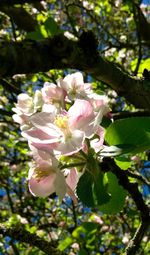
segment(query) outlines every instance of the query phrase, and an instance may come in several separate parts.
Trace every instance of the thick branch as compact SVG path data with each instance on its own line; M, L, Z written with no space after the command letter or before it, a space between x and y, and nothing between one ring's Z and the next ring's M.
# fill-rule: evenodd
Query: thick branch
M30 3L41 2L38 0L0 0L0 6L4 6L9 5L7 6L18 4Z
M10 227L6 227L5 225L0 223L0 234L2 234L4 236L9 236L14 239L19 241L24 242L31 245L31 246L35 246L44 252L49 255L53 254L54 255L60 255L63 254L59 251L57 249L54 244L43 239L39 237L35 234L32 234L26 230L20 225L15 225Z
M5 5L1 7L1 11L5 13L12 19L19 29L25 30L25 31L29 32L34 31L37 25L38 25L36 21L32 17L23 7L8 6L6 5L5 7Z
M133 6L134 5L136 9L136 13L134 14L136 14L138 29L140 33L140 34L150 48L150 22L149 24L141 9L138 4L137 4L133 2Z
M20 5L18 4L22 5L26 3L30 4L34 4L33 5L36 9L40 11L44 10L44 8L40 0L0 0L0 7L2 8L11 7L15 5Z
M120 96L124 96L128 101L136 106L136 107L146 109L150 109L150 80L138 79L130 76L124 72L118 67L115 64L108 61L99 56L95 49L93 48L93 44L87 36L86 42L82 41L75 42L68 39L61 34L51 38L38 42L33 41L13 42L4 42L0 43L0 76L11 76L15 74L28 73L45 72L51 69L60 69L71 68L81 70L86 72L92 75L96 79L105 83L117 92Z

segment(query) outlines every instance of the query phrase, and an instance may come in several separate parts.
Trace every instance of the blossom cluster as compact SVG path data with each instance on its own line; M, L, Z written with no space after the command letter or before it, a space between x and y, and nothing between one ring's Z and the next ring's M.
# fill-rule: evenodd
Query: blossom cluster
M18 96L18 100L13 109L15 113L13 116L14 121L20 124L22 136L28 140L29 147L32 153L33 158L33 162L30 168L28 176L29 190L34 195L44 197L56 192L60 199L62 199L66 193L76 202L75 190L81 173L78 173L76 165L77 165L83 161L82 154L88 154L89 146L97 154L102 148L104 137L104 130L100 125L103 116L109 112L107 101L107 97L103 95L99 95L93 92L92 87L90 83L84 83L83 77L80 72L75 72L77 73L67 75L64 79L57 80L57 84L45 82L43 88L35 92L34 97L32 97L27 94L23 93ZM76 159L76 164L63 166L63 157L74 158Z

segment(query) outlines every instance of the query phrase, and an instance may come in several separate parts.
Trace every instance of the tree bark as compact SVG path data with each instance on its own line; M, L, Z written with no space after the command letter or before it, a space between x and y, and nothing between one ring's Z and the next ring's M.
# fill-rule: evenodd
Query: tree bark
M80 41L73 41L66 38L62 33L58 35L41 41L37 41L27 40L20 42L0 42L0 76L4 77L11 76L18 74L24 74L42 72L47 72L51 69L62 69L69 68L81 70L86 72L91 75L96 79L108 85L117 92L120 96L124 96L128 101L138 108L141 108L149 110L150 108L150 80L142 78L141 79L133 77L126 73L113 63L106 60L97 54L99 53L94 49L91 41L86 40L86 48L84 43Z

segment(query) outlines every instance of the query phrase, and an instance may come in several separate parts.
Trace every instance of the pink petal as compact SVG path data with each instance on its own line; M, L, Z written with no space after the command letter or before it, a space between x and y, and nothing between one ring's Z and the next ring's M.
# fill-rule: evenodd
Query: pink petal
M89 138L89 137L93 135L95 131L94 122L95 117L92 105L91 104L91 103L85 100L83 100L77 99L72 107L70 108L68 112L69 116L69 122L71 129L77 129L81 130L85 132L85 136Z
M88 102L89 101L77 99L73 105L74 106L71 106L68 112L69 116L70 125L79 129L83 127L92 120L94 119L94 114L92 105Z
M42 128L45 130L43 131L40 129L36 128L32 128L30 129L22 132L22 136L26 138L30 141L37 144L39 143L40 144L52 144L59 141L58 133L53 129L46 128L48 129ZM51 133L53 132L53 134ZM52 132L51 131L52 129Z
M74 190L75 190L76 187L79 179L77 170L74 168L72 169L71 169L69 174L68 175L66 179L66 182L71 189Z
M38 181L34 178L32 177L29 181L29 190L32 194L32 195L40 197L44 197L48 196L53 193L55 192L54 182L56 178L56 173L54 172L52 173L47 177L44 177L42 180Z
M72 199L74 204L77 205L78 203L77 197L76 196L73 190L67 185L67 193Z
M97 132L97 134L99 137L95 139L91 140L90 144L93 149L94 149L96 153L100 151L102 148L104 142L104 138L105 132L104 127L103 129L100 125Z

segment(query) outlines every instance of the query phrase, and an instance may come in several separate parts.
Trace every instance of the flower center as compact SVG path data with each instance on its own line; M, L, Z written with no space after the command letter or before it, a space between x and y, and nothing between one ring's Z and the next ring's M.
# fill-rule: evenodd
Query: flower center
M38 167L36 169L35 167L34 174L34 178L39 182L44 178L49 176L51 171L52 173L53 171L53 170L49 168L42 169Z
M66 116L57 116L54 122L55 125L60 128L63 133L65 137L65 141L66 139L71 137L71 132L68 125L68 117Z
M67 128L68 126L68 117L66 116L61 117L63 116L57 116L54 123L56 124L54 125L57 125L61 130L62 128L62 130Z

